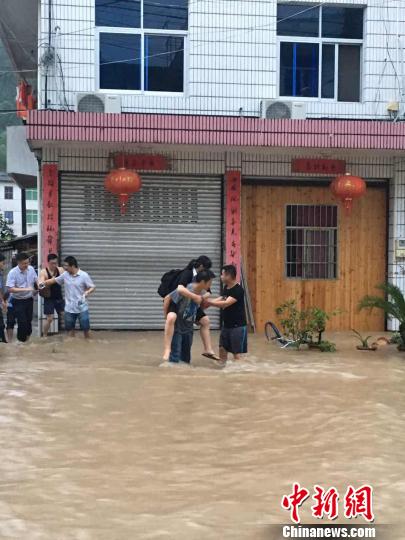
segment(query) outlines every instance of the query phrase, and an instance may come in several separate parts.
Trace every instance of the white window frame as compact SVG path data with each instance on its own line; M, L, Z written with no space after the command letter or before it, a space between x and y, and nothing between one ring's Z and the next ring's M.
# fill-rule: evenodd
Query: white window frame
M319 6L319 20L318 37L282 36L277 36L277 53L278 57L277 72L277 94L280 99L292 101L322 102L356 104L362 103L363 93L363 66L364 32L365 18L363 9L363 39L354 39L338 38L322 37L322 17L323 5ZM280 94L281 53L281 42L317 44L319 49L318 64L318 97L286 96ZM360 49L360 76L359 101L342 101L338 100L339 51L338 53L338 45L357 45ZM334 85L334 98L321 98L322 84L322 55L323 49L322 45L335 45L335 62ZM348 5L328 4L327 7L344 7L350 9ZM278 5L283 3L281 1Z
M95 46L95 64L96 90L101 93L107 94L128 95L138 95L168 97L183 97L187 94L188 82L187 76L188 72L188 30L173 30L151 29L143 27L143 19L144 1L140 2L141 9L140 18L141 24L140 28L116 27L105 27L100 26L96 27L95 34L96 41ZM108 89L100 88L100 33L140 35L141 43L141 90L126 90ZM154 91L144 90L144 83L145 73L144 58L145 36L149 35L158 36L164 36L183 37L184 48L183 55L183 92L178 92Z
M29 226L33 226L38 225L38 210L32 209L27 209L26 212L26 224ZM28 220L28 215L32 216L36 215L36 223L34 223Z

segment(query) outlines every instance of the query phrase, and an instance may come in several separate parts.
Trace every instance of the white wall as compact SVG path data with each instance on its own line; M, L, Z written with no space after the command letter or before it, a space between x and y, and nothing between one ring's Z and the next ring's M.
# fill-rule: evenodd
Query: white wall
M276 32L276 0L190 0L187 63L187 79L185 96L168 97L126 93L122 96L123 112L151 112L238 115L241 108L247 116L259 115L261 98L277 98L278 66L278 50ZM308 102L308 117L360 118L388 118L385 105L393 100L402 101L405 86L402 74L402 62L397 62L397 30L400 34L405 26L405 2L398 0L383 2L379 0L339 0L333 4L366 5L362 72L362 103L331 102L315 99ZM60 27L56 46L61 59L66 89L66 97L69 107L74 107L75 93L95 91L97 87L96 74L97 49L95 35L94 0L53 0L53 15L52 28ZM49 106L59 108L63 102L61 75L48 79ZM47 40L48 26L48 2L43 0L41 10L40 33L40 55ZM40 75L40 103L43 107L44 77ZM405 38L400 35L401 45L398 58L402 58Z
M4 216L4 211L12 211L14 223L10 226L16 236L22 236L22 221L21 198L21 190L11 179L10 182L0 181L0 213ZM38 201L26 201L26 209L38 210ZM13 187L13 199L5 199L5 186ZM38 231L38 225L27 225L27 229L26 234L30 234Z

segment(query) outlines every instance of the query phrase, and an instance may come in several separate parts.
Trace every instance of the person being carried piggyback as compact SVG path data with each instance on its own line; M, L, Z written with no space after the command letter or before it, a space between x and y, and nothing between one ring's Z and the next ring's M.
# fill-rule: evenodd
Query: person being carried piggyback
M176 363L182 362L190 364L191 360L191 349L193 340L194 324L196 320L198 310L204 299L204 295L211 287L215 274L210 270L201 270L195 277L194 281L186 286L179 285L176 290L166 297L164 301L164 310L167 314L171 307L175 306L177 315L174 328L174 332L171 344L171 350L169 358L169 362Z

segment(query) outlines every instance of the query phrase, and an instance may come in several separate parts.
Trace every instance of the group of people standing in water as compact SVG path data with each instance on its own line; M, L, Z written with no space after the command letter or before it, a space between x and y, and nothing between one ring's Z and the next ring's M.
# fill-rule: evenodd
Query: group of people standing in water
M191 261L184 269L168 271L162 278L158 292L163 299L163 310L165 321L163 360L173 363L190 363L195 324L199 327L203 348L203 356L219 363L225 363L230 352L236 360L247 352L247 325L245 311L245 294L243 288L237 281L237 269L232 265L226 265L221 268L222 296L213 299L211 292L212 283L216 277L212 269L212 263L209 257L203 255ZM26 253L18 253L16 257L16 266L10 270L5 281L2 274L5 264L5 257L0 253L0 299L3 308L0 312L0 340L4 342L11 341L15 323L17 322L17 339L22 342L26 342L32 334L33 302L35 294L40 294L43 298L45 321L42 333L47 336L56 313L65 330L73 337L77 323L87 339L90 335L90 324L89 309L87 297L95 291L95 285L87 272L81 270L76 259L71 256L65 258L63 267L59 267L57 254L50 254L47 259L47 265L40 273L39 278ZM219 356L213 349L210 330L210 320L205 311L209 308L222 309L223 327L221 331L219 343ZM3 311L7 313L7 324L4 323ZM5 331L7 326L7 339Z

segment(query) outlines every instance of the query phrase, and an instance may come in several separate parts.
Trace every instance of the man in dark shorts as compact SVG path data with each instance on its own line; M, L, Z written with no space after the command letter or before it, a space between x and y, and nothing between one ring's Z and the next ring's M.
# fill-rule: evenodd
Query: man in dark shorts
M247 353L247 325L245 309L245 295L243 287L236 281L237 271L235 265L225 265L222 269L221 276L221 280L224 286L222 297L215 300L206 300L205 305L211 306L223 309L223 326L220 337L220 357L222 362L226 362L229 353L232 353L235 360L239 360L242 354Z
M63 298L61 285L55 283L55 284L43 290L42 294L44 301L44 314L46 317L46 321L43 328L43 334L46 338L54 318L54 313L57 312L60 326L62 324L65 306L65 303ZM55 254L49 254L47 258L48 262L48 266L40 272L40 281L45 281L54 277L57 277L63 273L64 269L58 266L58 256Z

